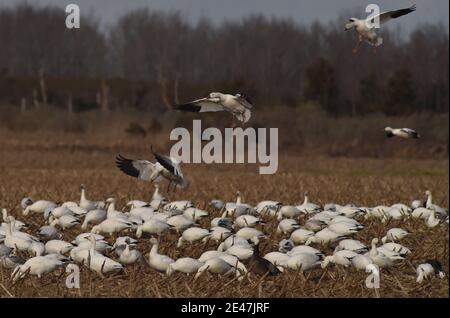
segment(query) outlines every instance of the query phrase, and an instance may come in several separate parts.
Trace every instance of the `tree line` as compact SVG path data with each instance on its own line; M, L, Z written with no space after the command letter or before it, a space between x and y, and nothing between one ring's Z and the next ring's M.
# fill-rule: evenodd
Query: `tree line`
M171 104L203 96L211 91L244 92L260 107L269 109L278 105L298 107L307 102L315 102L332 116L349 115L357 116L377 112L393 115L401 115L424 112L448 112L448 31L443 24L424 24L407 34L395 29L381 29L384 45L377 49L364 45L358 54L351 53L357 39L353 31L344 32L345 17L341 16L331 23L316 23L306 26L289 19L268 18L261 15L252 15L236 21L226 21L218 26L205 18L196 24L188 23L179 12L153 11L145 8L126 13L104 30L94 15L81 15L81 29L66 29L64 9L49 6L43 7L22 3L10 8L0 7L0 103L19 105L23 108L47 106L78 111L100 108L106 111L113 109L134 108L143 111L163 111L171 108Z

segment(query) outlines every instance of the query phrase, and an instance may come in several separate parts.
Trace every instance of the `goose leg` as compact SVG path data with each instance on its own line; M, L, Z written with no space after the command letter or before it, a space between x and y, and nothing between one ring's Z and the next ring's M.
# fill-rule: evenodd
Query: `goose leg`
M353 50L352 49L352 53L356 54L358 51L360 45L362 41L362 37L360 35L357 43L357 44Z

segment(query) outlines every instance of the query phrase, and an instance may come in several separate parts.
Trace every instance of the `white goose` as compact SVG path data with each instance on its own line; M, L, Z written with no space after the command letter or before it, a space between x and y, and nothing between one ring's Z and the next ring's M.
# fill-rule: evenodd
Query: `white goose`
M264 223L260 218L250 215L242 215L238 217L237 217L234 223L237 226L242 228L245 227L253 227L260 224L264 224Z
M36 240L34 240L30 237L21 235L18 234L23 232L12 232L13 225L14 221L14 217L10 216L9 217L9 223L7 223L6 232L5 231L4 245L15 250L27 251Z
M207 260L202 266L198 268L197 274L195 275L194 280L196 280L205 272L226 276L232 275L235 272L237 276L241 275L239 271L235 269L235 267L231 265L223 259L218 257L214 258L212 258Z
M311 243L315 243L323 245L327 245L333 243L342 239L348 238L344 235L339 234L327 228L324 229L318 232L312 237L308 238L308 239L305 243L305 245L310 245Z
M104 221L107 217L107 211L99 209L93 209L95 210L90 210L85 216L84 220L81 226L81 230L85 230L89 224L97 225Z
M61 240L51 240L45 243L45 253L48 254L65 254L71 251L71 249L75 247L70 243L62 240Z
M442 280L445 276L445 274L443 271L442 266L439 261L435 260L427 260L423 263L419 264L416 270L417 277L416 282L420 284L426 279L427 279L431 278L435 276L439 276Z
M378 239L379 238L373 238L371 245L372 247L370 251L365 254L365 256L368 256L373 262L375 264L381 268L388 268L393 266L393 261L388 257L382 253L377 249Z
M91 229L91 233L97 234L104 233L109 234L110 236L114 234L114 233L118 233L126 229L127 229L131 228L133 224L131 222L119 219L113 218L112 219L108 218L107 219L100 223L101 224L96 225Z
M82 184L80 187L81 193L79 205L82 208L88 211L91 210L103 208L105 207L105 202L93 201L87 199L85 193L85 186Z
M426 206L426 208L433 210L442 217L446 217L448 214L447 210L437 205L432 203L432 195L431 191L427 190L425 193L427 197Z
M317 255L318 257L322 257L323 255L323 253L319 250L310 246L305 245L301 245L295 247L285 254L292 256L299 253L309 253Z
M416 139L420 138L420 134L416 131L412 129L408 128L397 128L395 129L390 127L386 127L385 129L386 135L389 139L395 136L398 137L405 139L409 139L413 138Z
M320 258L316 254L308 253L297 253L292 256L289 259L286 263L286 267L291 269L296 270L306 271L314 268L321 265Z
M219 93L221 92L212 92L205 98L198 99L187 103L175 105L175 109L191 112L208 112L227 111L233 115L233 119L235 118L242 123L246 123L250 119L251 115L252 103L244 93L238 93L234 95Z
M230 247L225 251L226 253L237 257L240 261L247 260L252 257L253 253L254 253L253 248L237 244L234 245Z
M292 219L300 216L302 212L300 209L295 206L287 205L283 206L279 210L277 216L278 221L279 221L284 217L290 218Z
M169 264L174 263L173 259L165 255L158 254L158 250L159 244L158 240L155 238L151 238L149 242L153 245L150 251L149 256L149 265L154 269L160 272L164 273L167 271Z
M173 227L179 232L187 229L190 227L195 225L195 222L190 219L188 219L183 215L175 215L177 216L173 216L167 219L166 223Z
M209 230L195 227L196 228L189 228L184 231L179 239L178 238L177 248L180 248L183 244L183 242L187 242L192 243L201 240L204 242L209 238L211 234Z
M256 237L259 239L261 239L265 238L265 234L261 231L254 228L248 227L243 227L245 228L241 228L237 233L236 231L236 236L243 238L247 240L250 240Z
M411 217L417 219L422 219L427 220L430 216L432 214L433 210L427 208L421 207L414 209L412 213L411 212Z
M190 219L195 222L199 221L199 220L208 216L209 215L208 212L203 210L191 207L189 208L187 208L183 213L183 214L186 218Z
M366 255L357 254L356 256L352 258L351 262L354 267L358 270L363 270L365 271L368 265L374 263L370 257Z
M338 223L333 223L328 226L328 229L338 234L343 235L351 235L357 233L364 228L364 227L360 225L355 225L354 223L340 222L336 222Z
M233 233L228 229L223 227L217 226L219 227L214 227L210 229L210 234L211 234L210 238L215 241L218 242L220 242L224 240L229 237Z
M137 227L136 236L139 238L141 238L143 232L150 234L160 235L165 232L169 230L171 227L170 225L163 221L162 221L152 218L144 223L144 224L140 225Z
M290 256L284 253L273 251L275 252L270 252L264 255L264 258L270 262L274 265L277 266L278 269L282 271L286 265L287 261L290 259Z
M352 251L356 253L361 253L366 252L368 251L368 247L360 241L351 239L347 239L340 241L338 245L336 246L335 251L345 250Z
M76 217L72 215L64 215L59 218L54 219L50 224L52 226L56 226L56 225L60 226L63 230L73 227L79 224L80 224L80 220Z
M400 228L391 228L382 239L382 243L386 243L386 242L390 241L394 242L402 239L408 235L412 234L407 231Z
M352 263L352 259L358 254L352 251L346 250L341 250L333 253L333 255L327 256L326 256L321 265L322 268L325 268L330 262L336 264L346 267L350 266Z
M433 210L431 214L426 221L426 223L427 227L432 228L433 228L439 225L442 222L437 218L436 217L436 212L434 211Z
M26 207L23 211L23 215L27 216L30 213L39 213L43 214L45 211L45 210L49 208L53 208L57 207L57 204L51 201L41 200L39 200L27 206Z
M24 222L17 220L15 220L14 229L16 231L20 231L27 228L27 226ZM6 225L8 218L8 213L6 209L4 207L2 210L2 215L4 223L1 224L0 228L2 227L6 228L7 225Z
M279 234L289 234L295 230L299 229L300 227L296 220L292 219L284 219L279 222L276 232Z
M305 192L304 195L304 203L295 207L303 213L310 214L318 212L320 212L320 206L316 204L309 202L308 196L308 192Z
M298 228L300 229L297 229L291 233L290 238L295 244L304 244L310 237L314 236L315 233L312 231L307 230L302 228Z
M27 272L32 275L38 276L39 279L44 275L52 272L59 267L63 266L63 262L54 258L42 256L37 256L27 260L24 264L16 267L12 273L11 277L12 277L14 282L21 278L25 276Z
M107 273L120 271L123 267L121 264L103 255L96 251L96 246L97 242L94 236L91 236L90 239L91 243L91 247L88 251L88 255L86 265L92 270L102 276Z
M131 249L129 244L124 244L125 246L124 250L121 253L119 257L119 262L124 265L130 265L135 263L138 262L144 261L142 254L137 250L133 249L134 250Z
M166 271L166 275L168 276L172 275L174 271L176 271L184 273L188 275L197 272L198 270L205 263L196 259L188 257L178 259L174 262L169 264Z
M380 25L385 23L390 20L397 18L412 12L416 10L415 5L408 8L383 12L376 16L372 17L370 16L364 19L350 18L348 23L345 26L345 31L355 28L355 29L358 34L358 42L356 46L353 50L353 53L357 53L359 46L363 40L369 44L376 47L383 43L383 39L376 34L376 29L374 24L376 17L378 20Z

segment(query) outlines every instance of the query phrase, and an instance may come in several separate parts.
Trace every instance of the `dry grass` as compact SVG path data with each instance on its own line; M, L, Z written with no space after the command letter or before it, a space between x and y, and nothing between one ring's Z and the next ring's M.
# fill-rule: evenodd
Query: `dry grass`
M191 178L191 188L168 195L170 199L192 199L198 207L208 209L207 202L215 198L231 201L237 189L243 193L245 202L254 204L264 199L278 200L287 204L302 201L302 193L308 189L312 201L323 204L328 202L351 203L366 206L402 202L407 203L416 198L422 198L426 188L432 191L436 202L448 208L448 159L364 159L300 157L282 157L278 173L271 176L259 176L256 166L198 165L185 166L185 174ZM115 196L120 208L130 199L150 199L153 187L121 174L114 166L114 157L118 150L128 155L150 156L148 152L136 139L107 140L104 147L100 142L91 144L87 136L67 138L49 135L44 140L25 134L3 134L0 140L0 205L23 219L19 210L20 199L25 196L58 201L79 200L79 184L86 184L89 198L98 199ZM319 268L306 273L288 272L276 277L267 277L262 280L253 276L240 282L226 278L202 276L198 281L177 272L168 279L146 266L127 266L123 273L103 279L85 269L81 268L81 290L65 288L65 273L61 271L40 279L29 277L13 285L10 279L10 270L0 269L0 297L257 297L375 297L374 291L365 287L366 274L332 265L325 271ZM448 258L449 236L447 224L430 230L420 221L411 220L404 223L392 222L389 227L399 226L415 233L401 243L412 249L413 254L388 273L382 271L380 297L448 297L448 279L434 279L421 285L415 284L415 267L419 261L429 258L439 258L448 274ZM185 256L198 257L203 251L217 247L211 242L206 246L201 243L176 251L176 235L172 233L162 237L161 251L175 258ZM356 237L367 243L374 237L381 237L388 229L376 221L370 221ZM282 238L275 234L275 221L271 221L264 230L271 235L261 246L263 252L276 249L275 242ZM33 232L43 224L42 216L32 216L27 220ZM138 249L147 253L150 248L148 237L142 240ZM77 228L64 233L64 239L69 241L81 230ZM209 219L202 221L205 226L209 225ZM218 213L210 211L213 218Z

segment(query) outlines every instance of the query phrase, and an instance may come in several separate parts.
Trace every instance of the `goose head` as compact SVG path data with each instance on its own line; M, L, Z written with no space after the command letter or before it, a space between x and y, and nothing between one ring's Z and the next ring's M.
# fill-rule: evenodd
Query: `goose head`
M384 131L385 129L385 132L392 132L393 130L393 128L389 127L385 127Z
M26 197L22 199L21 204L22 209L26 209L28 206L32 205L34 201L33 200L32 198Z
M359 19L353 18L349 18L348 21L349 22L345 24L344 30L347 31L354 27L355 26L355 22Z

